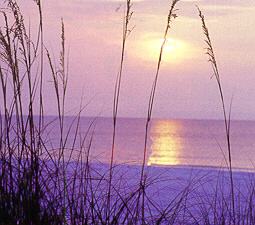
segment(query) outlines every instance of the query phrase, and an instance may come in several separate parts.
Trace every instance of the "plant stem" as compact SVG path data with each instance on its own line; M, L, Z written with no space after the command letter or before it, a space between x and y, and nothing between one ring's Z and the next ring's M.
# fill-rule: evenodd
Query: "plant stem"
M232 218L234 225L235 223L235 208L234 189L234 185L232 169L231 144L230 146L230 110L228 118L227 115L225 104L220 77L216 60L208 30L207 25L206 27L204 16L198 6L197 7L202 23L202 28L206 38L205 41L207 44L207 50L206 54L210 55L209 56L209 62L211 63L213 70L214 77L215 77L217 82L219 91L220 93L220 97L222 105L224 119L226 135L227 143L228 154L229 168L231 186L231 190L232 208L232 214L231 218Z

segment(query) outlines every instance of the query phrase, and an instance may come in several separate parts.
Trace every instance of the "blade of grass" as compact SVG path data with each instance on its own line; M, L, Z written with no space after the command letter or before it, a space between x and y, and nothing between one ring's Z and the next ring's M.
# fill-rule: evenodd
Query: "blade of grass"
M202 27L204 34L206 38L205 41L207 45L207 49L206 47L207 52L206 53L209 57L209 62L211 63L213 70L213 74L216 79L218 86L219 91L220 93L220 97L222 105L224 120L226 133L227 145L228 154L229 170L231 185L232 206L232 213L231 217L233 221L234 225L235 223L235 207L234 188L234 184L232 170L232 160L230 140L230 111L229 113L229 117L227 117L227 112L226 110L222 87L220 79L220 75L219 73L215 55L214 52L208 29L205 23L205 19L204 16L198 6L197 7L202 23Z
M158 78L162 59L164 47L167 40L168 30L169 32L171 21L172 23L172 19L176 17L176 14L174 14L175 9L175 6L179 0L173 0L168 14L167 23L164 35L162 44L161 45L157 67L155 76L150 95L149 100L147 115L146 125L145 132L145 140L143 156L142 168L141 172L140 185L141 192L143 192L142 209L142 222L144 225L144 177L143 179L147 152L147 145L148 139L149 125L151 118L152 114L152 110L154 101L157 83ZM137 216L138 218L139 205L139 201L141 193L139 193L139 195L137 203Z

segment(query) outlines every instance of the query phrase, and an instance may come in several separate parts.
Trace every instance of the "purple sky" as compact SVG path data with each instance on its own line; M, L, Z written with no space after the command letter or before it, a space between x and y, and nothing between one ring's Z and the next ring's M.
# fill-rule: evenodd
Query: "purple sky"
M152 117L211 119L219 119L223 118L219 94L215 78L210 79L213 73L211 66L207 61L209 57L204 54L206 46L200 20L195 5L199 6L205 16L219 68L226 104L228 109L233 94L232 119L255 119L255 73L254 69L255 49L255 0L182 0L176 5L178 17L173 21L168 37L168 41L164 53L157 86L155 102ZM69 51L69 77L67 105L67 110L72 110L69 114L77 114L81 101L84 105L89 103L82 113L86 116L97 116L100 112L102 116L112 116L113 95L115 82L120 62L122 38L122 28L125 5L125 1L109 0L42 0L44 19L44 43L58 62L60 46L61 22L63 16L65 24L66 41ZM164 34L169 8L171 4L171 0L135 0L132 6L133 15L129 27L135 27L129 36L126 45L125 60L120 94L119 117L146 117L150 91L154 79L161 42ZM54 95L53 89L52 78L46 75L45 80L45 113L54 115L56 106L52 99ZM31 1L19 0L21 8L30 19L32 24L36 19L36 8ZM45 59L45 68L49 67Z

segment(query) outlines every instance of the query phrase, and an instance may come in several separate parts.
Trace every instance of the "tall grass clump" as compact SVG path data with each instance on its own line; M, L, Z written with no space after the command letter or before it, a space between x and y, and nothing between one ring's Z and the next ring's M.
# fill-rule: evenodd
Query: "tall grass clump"
M35 69L35 65L38 59L42 66L43 58L42 53L43 51L41 5L40 1L35 1L39 11L39 27L37 40L33 43L30 37L30 32L25 27L24 20L16 1L9 0L5 2L9 10L1 10L1 19L4 23L0 30L0 38L1 62L0 66L1 88L1 106L0 110L1 122L0 168L0 216L2 224L38 224L43 221L47 223L53 220L57 221L58 217L55 213L55 208L50 206L43 211L41 202L44 195L44 191L40 159L43 149L42 137L43 125L42 84L42 67ZM36 100L39 111L39 116L35 117L34 109Z
M39 13L38 30L27 30L23 16L16 1L8 0L6 4L7 8L0 11L4 23L0 30L0 38L1 62L0 67L1 89L0 124L0 195L0 212L1 224L57 224L75 221L85 222L86 214L75 205L81 198L76 199L78 177L79 179L79 188L82 192L85 184L77 174L86 173L88 167L79 164L82 158L81 153L84 149L85 137L81 138L79 147L77 150L76 142L78 138L79 122L79 115L73 119L72 123L67 127L64 121L65 113L65 100L68 75L66 71L64 24L62 20L62 49L60 53L60 66L55 69L50 60L49 52L47 50L55 90L56 94L59 130L59 143L55 145L49 135L50 129L55 125L56 121L45 121L43 103L43 81L44 69L43 65L44 51L41 0L34 1ZM70 162L73 158L74 149L78 152L77 163L72 166L72 176L67 175L67 168L71 170ZM71 129L75 137L70 141ZM36 41L32 40L31 36L37 36ZM37 32L36 35L30 35L31 32ZM93 129L93 123L90 128Z

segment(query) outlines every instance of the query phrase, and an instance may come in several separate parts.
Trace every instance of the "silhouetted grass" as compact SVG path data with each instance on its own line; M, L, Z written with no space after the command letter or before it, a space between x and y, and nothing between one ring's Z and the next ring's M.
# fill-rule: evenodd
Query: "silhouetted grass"
M91 122L84 136L81 136L81 113L84 108L82 105L76 116L67 120L65 108L66 98L66 91L68 87L68 60L65 53L65 34L64 23L62 19L61 46L59 65L53 65L50 52L44 47L43 36L43 20L40 0L34 1L38 8L39 17L36 41L32 40L26 28L22 14L15 0L6 0L7 9L0 11L5 25L0 30L0 55L1 59L0 68L1 91L0 126L0 224L254 224L255 219L254 200L254 191L255 187L253 174L235 174L232 170L230 142L230 112L227 116L220 79L215 57L203 15L198 8L208 47L207 52L219 87L222 104L228 144L229 164L229 172L222 169L208 171L204 169L183 169L179 171L175 168L165 170L154 167L149 175L144 173L146 165L148 127L151 119L156 87L165 44L172 19L176 17L174 10L177 0L173 0L170 6L164 38L160 51L155 77L150 94L147 119L145 126L146 131L143 162L141 166L113 165L118 106L120 99L122 70L124 61L125 43L130 32L129 23L132 15L131 8L131 1L127 0L123 31L123 39L120 69L117 75L114 95L113 118L114 125L110 166L99 162L91 162L90 152L93 141L97 118ZM58 113L56 117L44 117L43 94L44 58L46 54L53 81L52 89L56 92L55 105ZM59 131L57 140L52 139L51 134L52 129ZM35 115L35 107L39 108L39 115Z
M230 136L230 118L231 112L229 109L229 116L227 116L227 113L224 98L222 87L220 79L220 76L217 64L215 55L213 49L207 26L206 26L204 17L201 11L197 5L197 7L202 23L202 28L206 38L205 41L207 45L207 49L206 47L207 52L206 53L209 57L209 62L211 63L213 70L213 74L216 79L218 85L223 111L224 120L226 132L227 145L228 153L228 158L230 177L231 184L232 208L230 217L233 219L233 223L235 224L235 203L234 188L234 184L232 172L232 159L231 155Z
M109 173L110 171L109 178L108 199L107 198L106 217L108 221L110 210L111 191L113 171L113 163L115 147L116 130L117 126L117 121L118 109L120 94L121 86L122 72L123 74L124 57L125 53L126 41L131 30L129 28L129 23L132 16L131 7L131 0L127 0L126 3L126 10L124 22L123 32L122 47L120 64L120 68L117 75L115 87L114 91L114 95L113 116L113 127L112 146L111 155L110 166Z
M156 72L155 76L150 95L149 100L146 125L145 130L145 139L144 150L142 166L140 182L140 191L137 203L137 214L139 210L140 193L141 195L142 193L142 217L141 217L144 224L144 205L145 191L144 187L145 183L144 177L144 171L145 163L147 152L147 146L149 127L149 123L151 119L153 106L158 78L161 64L164 47L167 40L167 38L168 32L170 28L170 24L172 21L172 19L176 17L176 14L174 14L175 9L175 6L179 0L173 0L171 5L170 8L167 19L167 23L165 32L161 46Z

